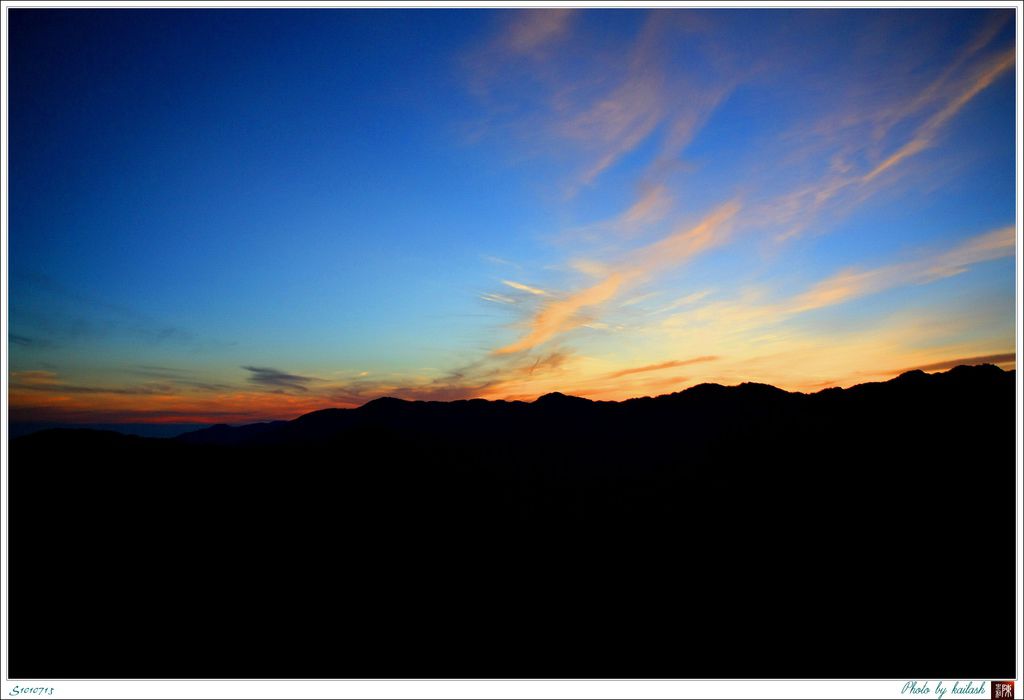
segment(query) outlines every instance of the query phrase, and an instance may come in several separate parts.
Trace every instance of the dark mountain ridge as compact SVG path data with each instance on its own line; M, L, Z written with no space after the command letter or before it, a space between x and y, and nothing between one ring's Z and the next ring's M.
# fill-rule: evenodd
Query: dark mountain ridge
M182 434L175 439L189 444L236 445L273 445L325 441L355 426L380 423L403 429L455 431L486 430L488 421L512 421L517 428L522 421L550 418L551 411L570 418L580 415L592 420L599 415L608 420L621 421L662 412L680 411L687 404L700 408L740 407L766 401L789 401L804 408L823 406L833 401L852 401L875 392L886 392L890 399L899 400L908 387L913 387L919 392L955 392L976 387L1004 384L1012 386L1014 371L1006 372L993 365L957 366L945 373L927 374L920 370L906 372L889 381L860 384L847 389L829 388L810 394L786 391L767 384L746 382L735 386L704 383L676 392L655 397L642 397L619 401L597 401L555 392L541 396L532 402L474 399L451 401L410 401L392 397L381 397L354 409L326 409L306 414L291 421L278 421L233 427L223 424Z
M751 382L732 387L704 384L663 396L607 403L552 393L533 402L467 400L444 403L378 399L356 409L321 410L289 421L204 429L169 440L83 430L45 431L10 442L10 636L10 670L14 678L156 677L313 678L1014 678L1015 374L979 365L936 374L909 372L889 381L802 395ZM943 634L910 634L941 618Z

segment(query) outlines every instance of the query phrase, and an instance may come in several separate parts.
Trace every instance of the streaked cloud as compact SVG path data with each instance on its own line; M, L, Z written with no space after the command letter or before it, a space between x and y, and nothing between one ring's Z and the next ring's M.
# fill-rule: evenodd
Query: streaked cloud
M38 345L39 343L35 338L12 333L8 337L10 342L17 345L28 346Z
M679 265L708 250L724 244L728 239L730 230L728 225L740 210L740 203L735 199L721 205L694 226L681 226L665 238L638 250L633 256L637 274L647 274Z
M308 385L315 380L313 378L289 373L272 368L248 366L241 367L249 372L248 382L262 386L284 390L304 392L308 391Z
M495 293L486 293L479 295L481 299L489 302L505 304L513 304L517 303L517 300L508 296Z
M931 254L910 262L864 270L851 269L843 271L818 283L811 289L795 298L782 309L783 313L798 313L840 303L898 286L922 284L961 273L972 264L1010 256L1015 253L1015 227L1007 226L969 239L949 250Z
M959 112L999 78L1012 72L1015 62L1014 48L997 49L993 40L1011 19L1008 13L993 13L972 38L934 78L922 86L920 76L906 67L894 66L879 77L872 72L871 82L855 91L861 98L856 102L840 101L836 112L798 126L781 141L793 144L787 153L780 154L788 168L798 171L807 169L811 175L800 183L769 198L756 211L761 224L778 228L773 236L776 243L785 243L810 231L830 228L872 197L891 191L898 181L912 178L922 182L942 174L909 166L914 157L939 145Z
M489 255L481 255L482 259L490 263L498 265L514 267L515 268L522 268L519 264L516 263L497 256Z
M948 370L956 366L965 365L993 364L998 366L1007 365L1015 366L1016 356L1014 352L952 359L918 366L908 367L898 370L894 370L892 374L900 374L907 371L918 369L927 372L936 372Z
M529 331L519 340L495 350L495 354L507 354L531 349L587 321L580 313L586 309L591 309L611 300L624 288L640 280L682 264L691 258L724 242L728 235L727 223L739 210L739 202L731 201L718 207L695 225L682 226L663 239L634 251L617 265L610 266L602 280L582 290L543 304L529 322Z
M979 75L964 89L947 102L943 108L934 114L916 131L911 139L861 178L863 182L869 182L884 172L895 166L905 159L931 146L940 129L962 109L967 103L1004 73L1012 69L1015 64L1015 50L1009 50L1000 54L986 64Z
M224 383L200 381L178 372L156 372L144 370L126 369L125 375L139 375L150 378L145 381L136 381L114 384L106 384L98 382L88 383L69 381L60 377L59 373L51 370L29 370L12 372L10 376L10 387L18 393L39 393L79 395L83 394L141 396L168 395L177 393L216 392L231 390L231 385Z
M614 90L559 127L562 133L576 141L601 148L593 161L580 173L578 186L592 185L598 177L624 156L632 151L648 138L664 117L661 102L661 91L657 81L648 76L640 77L631 76Z
M895 125L936 104L948 101L951 93L962 92L955 85L963 67L967 65L993 41L1001 30L1013 20L1009 13L993 13L979 28L972 39L963 47L937 77L911 97L872 112L870 118L873 123L872 136L876 141L882 140Z
M652 226L664 221L672 211L674 201L669 189L664 183L640 183L637 195L632 203L617 216L565 231L558 238L570 243L579 241L594 242L632 238L643 234ZM586 269L586 265L596 266L600 264L593 261L579 260L572 262L573 266L588 274L595 274Z
M530 331L521 339L496 350L495 354L507 354L530 349L581 323L577 315L581 310L606 302L614 297L627 277L621 273L613 273L599 283L561 299L555 300L543 306L530 322Z
M637 367L633 367L609 373L606 377L609 379L613 379L633 374L651 372L699 363L717 360L718 356L703 356L686 360L676 360Z
M680 41L707 41L701 33L693 33L691 23L681 22L662 12L649 12L623 56L610 63L603 40L581 28L570 28L577 14L560 7L508 12L504 29L494 40L467 56L471 89L487 103L493 116L474 132L486 131L512 133L543 155L542 143L571 145L579 164L563 189L569 198L592 186L608 171L651 139L658 140L658 156L646 174L645 203L624 222L633 223L658 201L658 187L681 152L738 82L734 74L710 76L705 70L690 70L672 58ZM563 55L545 49L566 40L571 30L573 65L568 67ZM541 92L525 93L514 88L528 83ZM529 66L519 65L525 56L529 59Z
M541 296L545 296L549 293L539 288L517 282L508 280L502 280L502 284L503 284L511 288L531 294Z
M641 225L660 220L670 211L672 204L672 196L666 184L655 184L644 188L640 196L620 218L621 228L626 231L634 231Z
M500 45L512 52L520 54L531 54L567 34L575 10L568 8L549 8L518 11L513 14L506 32L500 39Z
M705 335L738 336L745 337L756 329L776 325L801 314L846 303L894 288L925 284L961 273L974 264L1011 256L1014 252L1014 227L1004 227L969 239L944 251L932 251L911 261L872 268L844 270L813 284L805 291L773 301L766 300L763 293L754 293L744 297L701 304L665 317L659 322L662 328L700 328Z
M51 386L57 383L57 373L47 370L24 370L10 373L10 381L13 386Z

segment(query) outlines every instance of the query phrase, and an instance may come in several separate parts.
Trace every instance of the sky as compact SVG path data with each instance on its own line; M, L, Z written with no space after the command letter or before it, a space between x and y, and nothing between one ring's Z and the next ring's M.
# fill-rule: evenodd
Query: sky
M669 393L704 382L762 382L804 393L983 361L1015 369L1015 45L1013 9L414 9L9 10L8 380L11 421L229 423L291 418L319 408L357 406L382 395L435 401L474 398L531 400L552 390L603 401Z

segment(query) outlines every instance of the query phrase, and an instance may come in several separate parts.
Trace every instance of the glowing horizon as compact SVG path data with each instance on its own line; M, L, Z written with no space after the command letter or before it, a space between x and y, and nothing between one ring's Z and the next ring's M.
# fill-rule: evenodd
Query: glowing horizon
M229 423L291 418L320 408L357 406L380 396L435 400L471 398L530 400L552 391L611 401L674 392L701 383L759 382L804 392L983 362L1015 370L1016 63L1013 9L660 10L30 10L10 9L9 405L11 421Z

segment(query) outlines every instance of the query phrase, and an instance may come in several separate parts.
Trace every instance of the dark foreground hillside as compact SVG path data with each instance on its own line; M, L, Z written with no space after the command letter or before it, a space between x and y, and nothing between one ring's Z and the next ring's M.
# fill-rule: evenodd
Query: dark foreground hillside
M551 394L532 403L471 401L432 403L379 399L358 409L320 411L289 422L199 431L170 441L91 431L49 431L13 440L10 446L10 672L13 678L153 677L309 678L626 678L1014 678L1015 418L1013 373L980 365L932 375L914 371L888 382L803 396L762 385L704 385L663 397L608 404Z

